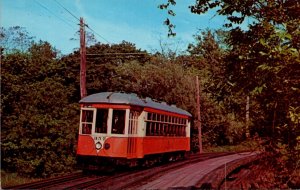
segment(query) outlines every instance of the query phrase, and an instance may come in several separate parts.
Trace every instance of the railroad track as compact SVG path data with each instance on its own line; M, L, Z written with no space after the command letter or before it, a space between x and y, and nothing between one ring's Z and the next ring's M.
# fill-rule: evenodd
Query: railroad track
M253 161L258 158L256 153L246 153L242 154L235 154L212 158L201 162L190 163L172 171L170 169L168 172L155 175L152 179L145 180L140 183L138 183L134 186L128 186L125 188L142 189L178 189L187 188L194 189L192 188L213 189L217 189L229 173L236 168ZM225 164L225 174L223 173Z
M164 175L168 173L176 171L181 168L192 166L200 162L205 162L212 159L216 159L222 157L233 155L233 153L205 153L200 155L192 155L186 160L178 162L172 162L167 164L161 165L146 169L136 169L132 171L123 171L117 172L111 176L103 175L99 176L91 175L88 176L81 173L73 174L61 177L44 180L37 182L16 186L3 188L6 189L70 189L83 189L87 188L112 189L124 189L128 188L133 189L137 189L146 185L149 181L158 179ZM198 184L199 187L202 184Z
M244 157L231 161L220 166L214 170L208 173L200 180L199 179L198 183L194 186L201 189L221 189L222 184L225 189L226 189L226 180L230 181L235 179L230 179L229 177L234 171L249 165L256 161L260 158L260 154L249 154L249 156ZM239 183L238 181L235 183Z
M94 185L91 186L90 187L88 183L87 186L80 186L80 190L82 188L90 188L107 189L108 186L110 190L111 189L125 189L130 188L132 189L137 188L138 185L144 182L148 179L158 175L161 173L164 173L175 170L186 165L192 164L195 163L213 158L220 157L225 155L229 155L234 153L206 153L201 155L197 154L196 155L192 155L186 160L178 162L172 162L167 164L161 165L144 170L138 171L128 172L117 175L110 178L104 180L103 178L101 182L97 181ZM78 187L74 187L74 189L78 189ZM93 183L92 181L91 184Z

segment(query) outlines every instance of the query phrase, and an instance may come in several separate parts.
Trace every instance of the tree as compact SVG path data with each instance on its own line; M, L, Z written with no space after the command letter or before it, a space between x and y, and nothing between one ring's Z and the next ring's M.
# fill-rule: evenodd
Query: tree
M87 90L88 94L90 94L102 91L108 91L112 90L111 85L112 79L116 78L115 68L119 65L129 61L137 60L141 62L145 62L149 60L149 56L146 52L136 48L134 44L124 41L119 44L115 44L111 45L98 43L87 48L87 80L86 78L87 86ZM62 58L62 62L64 62L69 69L66 74L67 80L78 85L75 89L79 89L79 74L78 76L80 66L79 51L75 51L74 53L66 56ZM77 100L80 98L76 98Z
M224 99L220 93L222 88L226 87L226 81L224 77L225 73L225 67L224 58L226 54L226 50L219 46L222 42L216 40L216 36L218 36L222 33L224 35L221 30L214 32L207 30L208 31L203 31L199 34L195 35L196 44L189 44L188 50L191 56L199 59L198 64L194 66L200 69L205 73L207 80L204 85L205 87L205 91L211 93L217 100Z
M24 27L16 26L12 27L10 27L8 28L0 27L0 46L2 50L3 48L3 53L5 54L17 51L26 52L33 42L34 37L30 36L29 35L29 34Z
M87 47L95 45L97 42L97 40L94 34L94 33L87 31L85 31L86 43L86 45ZM76 42L80 43L80 38L79 40L80 32L81 31L77 31L74 35L74 37L69 39L72 41L78 41ZM78 48L75 48L74 51L78 50Z
M190 44L188 50L191 57L198 61L194 62L193 66L199 69L201 74L202 88L202 94L206 95L210 101L215 101L215 106L211 107L206 107L208 112L214 113L216 117L212 119L212 118L206 120L207 124L211 126L205 131L204 127L204 133L209 131L210 132L209 136L213 136L218 133L211 142L220 142L217 144L237 143L244 139L243 137L245 132L243 129L243 122L237 122L235 115L243 109L240 105L245 101L240 97L235 95L235 93L230 90L230 84L226 76L226 65L225 58L228 53L228 48L224 40L227 36L228 32L220 30L212 31L208 29L200 32L195 35L195 44Z
M65 65L56 58L57 52L53 49L49 43L40 41L39 43L34 43L27 52L22 53L18 52L6 54L1 63L1 82L2 86L1 101L1 117L2 123L1 130L1 157L2 167L4 170L17 172L23 175L38 177L46 177L57 173L69 171L72 169L75 163L74 149L75 137L77 129L77 117L78 113L77 109L78 105L71 102L69 98L74 92L74 85L65 86L64 74L66 70Z
M300 2L292 0L280 1L282 0L263 1L248 0L242 1L204 0L202 1L195 1L194 5L190 6L191 12L197 14L203 14L212 9L216 10L219 15L226 16L228 22L224 25L226 26L229 34L226 40L229 50L224 60L226 64L225 77L229 84L230 91L242 96L250 96L253 103L252 110L252 119L253 123L256 128L253 132L257 132L272 139L270 149L271 154L270 158L277 158L275 167L280 178L273 188L280 188L279 184L287 184L291 178L290 174L299 166L300 157L291 155L299 155L300 134L299 127L299 123L292 121L292 116L298 115L298 111L300 106L299 99L299 87L300 81L298 77L300 73L299 64L300 64L299 57L300 11ZM246 20L250 21L247 29L241 29L240 25Z

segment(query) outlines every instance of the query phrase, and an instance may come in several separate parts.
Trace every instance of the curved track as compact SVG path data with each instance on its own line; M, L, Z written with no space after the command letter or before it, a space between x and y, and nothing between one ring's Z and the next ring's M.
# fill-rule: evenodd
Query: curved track
M134 189L151 189L185 187L200 187L207 182L202 180L209 175L214 175L213 173L218 171L224 165L224 161L227 165L234 163L244 163L237 160L245 160L249 157L255 157L255 154L249 154L217 153L205 153L201 154L191 155L188 159L181 161L171 162L167 164L155 166L147 169L143 168L137 168L133 170L124 172L125 171L117 171L113 174L109 175L84 175L80 173L73 174L57 178L53 178L34 183L10 187L6 189L82 189L88 188L111 189L123 189L127 188ZM236 168L240 164L235 164L232 168ZM212 176L208 176L209 180ZM219 180L221 184L223 180ZM193 184L189 182L193 180Z
M160 189L173 188L177 189L186 188L193 188L216 189L223 180L231 171L240 166L244 164L248 163L258 156L255 152L251 154L236 154L224 156L207 160L200 162L195 163L188 165L167 173L162 174L158 177L151 179L144 183L139 185L137 189Z

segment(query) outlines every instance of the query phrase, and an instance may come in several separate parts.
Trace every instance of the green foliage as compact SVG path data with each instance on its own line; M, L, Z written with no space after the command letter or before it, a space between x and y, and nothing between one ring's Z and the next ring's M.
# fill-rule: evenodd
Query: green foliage
M253 125L252 133L256 132L263 136L272 138L269 150L271 157L277 158L277 164L274 165L280 177L280 183L285 183L289 180L285 179L295 168L299 167L299 157L293 155L299 155L298 146L300 133L297 117L297 109L299 106L299 87L300 81L298 76L300 76L299 69L300 62L299 57L299 38L300 30L299 26L300 22L299 11L300 3L292 0L282 1L256 1L252 0L240 1L206 0L202 1L196 1L194 5L190 7L192 12L198 14L202 14L212 9L217 10L218 14L226 16L228 21L225 25L229 30L229 35L225 38L229 48L224 60L226 64L225 75L225 80L230 84L229 89L223 92L228 95L228 92L237 94L229 98L238 97L234 102L225 100L225 104L231 104L233 111L239 115L243 116L245 112L236 108L243 106L243 97L251 96L251 114ZM248 18L248 28L242 30L239 25L245 21Z
M176 5L176 1L174 0L167 0L169 1L165 4L161 4L157 7L163 10L164 9L166 9L168 14L168 15L173 16L175 16L176 15L174 11L171 9L169 9L169 6L172 5ZM168 17L164 22L164 23L168 28L168 37L171 37L176 35L176 33L172 31L177 27L174 24L173 25Z
M224 38L228 34L221 30L213 32L209 30L207 30L195 35L196 44L189 44L189 51L191 55L197 61L189 63L199 69L199 74L202 85L202 101L201 108L203 111L202 122L203 120L203 143L209 145L216 145L235 144L240 142L245 139L244 132L245 134L245 123L236 121L237 119L232 111L233 106L241 101L229 88L228 80L226 77L226 64L224 59L227 54ZM239 104L238 108L240 108Z
M205 145L204 148L204 152L242 152L247 151L245 152L259 151L263 150L263 148L258 140L259 139L251 139L242 142L236 145L232 145L216 146L209 146Z
M111 86L118 91L133 92L138 94L143 97L150 97L157 100L166 102L170 104L175 104L183 109L194 110L194 80L193 76L195 76L197 71L193 69L185 69L181 66L176 64L167 63L161 64L148 63L142 64L135 61L134 62L130 62L119 65L116 69L117 77L111 82L115 86ZM163 88L158 88L158 86L163 86Z
M25 28L18 26L13 26L15 27L10 27L8 28L0 27L0 47L1 53L3 50L3 53L10 53L19 51L20 52L26 52L33 42L34 37L29 36L28 32L25 29Z
M121 42L123 43L110 45L106 44L102 44L98 43L94 45L87 48L87 72L86 76L87 90L88 94L96 93L102 91L111 91L111 84L113 79L117 77L116 75L115 68L120 64L134 60L137 60L142 63L149 60L149 56L146 52L136 49L135 45L125 41ZM75 51L74 53L66 56L61 59L68 69L65 72L65 77L68 82L76 85L76 89L80 90L79 89L79 83L80 57L79 51ZM75 93L74 99L77 100L79 99L79 93Z
M292 1L256 1L252 0L242 1L205 0L196 2L191 8L192 13L201 14L213 8L228 18L227 31L203 31L195 35L195 43L190 45L188 50L189 54L176 56L176 52L167 51L166 53L151 55L136 48L134 44L127 42L110 45L97 43L87 48L87 90L89 94L105 91L125 91L173 104L190 112L196 117L195 88L195 76L199 76L201 89L201 115L203 138L203 143L209 151L215 145L226 147L221 150L245 150L246 146L251 149L259 146L255 139L242 143L245 139L246 126L244 121L246 110L246 97L250 96L250 129L251 135L257 134L266 138L265 148L272 159L281 184L294 180L294 172L299 170L300 151L299 104L300 81L299 64L300 35L299 24L299 4ZM23 47L22 51L17 50L11 51L13 46L6 42L1 65L1 118L2 122L1 145L1 159L3 168L7 171L15 171L27 176L44 177L71 170L75 163L75 149L78 121L79 79L80 57L78 51L59 59L57 50L53 49L49 43L40 41ZM26 43L32 41L26 32L19 28L12 28L24 37L9 36L9 31L1 28L1 37ZM192 151L198 151L198 130L192 120ZM170 0L165 4L160 5L160 9L167 9L169 15L176 16L169 6L177 4L175 0ZM238 24L251 17L248 28L242 30ZM169 33L173 35L174 25L168 19ZM227 145L235 145L234 149Z
M195 80L195 75L201 75L202 72L192 67L185 68L184 65L167 62L161 63L157 63L154 58L151 62L142 64L136 61L126 63L119 65L116 69L116 73L117 77L112 81L112 88L118 91L133 92L143 97L150 97L157 100L166 102L169 104L174 104L177 106L189 111L196 117ZM222 145L228 143L236 143L243 139L241 133L237 127L241 125L228 117L222 115L224 111L221 106L214 103L207 93L201 93L201 106L202 112L201 117L203 132L203 141L205 144L218 145ZM196 151L198 147L198 141L197 130L193 126L192 131L192 138L191 142L193 151Z
M225 68L226 64L224 62L224 58L227 52L220 46L225 43L220 39L227 34L220 30L215 32L209 31L211 30L207 30L195 35L196 44L190 44L188 50L192 57L198 58L198 61L195 62L193 66L201 70L201 78L203 82L204 87L204 91L212 95L211 97L216 99L216 101L220 101L225 99L225 95L224 90L228 86L227 81L225 73Z
M1 95L2 106L1 113L2 114L1 155L2 168L9 171L15 171L27 176L44 177L60 172L70 170L75 163L74 152L75 135L77 130L77 119L74 118L78 113L77 109L78 105L69 101L69 97L76 91L72 85L65 86L66 82L63 77L65 68L63 63L56 60L56 53L52 48L49 43L40 41L40 42L31 46L28 53L13 53L5 55L1 65L2 94Z
M76 137L78 129L78 120L79 108L77 103L79 99L79 52L76 51L72 54L59 59L57 50L53 49L49 43L41 41L31 45L27 51L23 51L8 52L4 54L1 64L1 82L2 80L1 109L2 128L1 139L1 162L4 170L13 172L17 172L24 176L39 177L45 177L72 170L75 165L75 151ZM120 44L108 46L103 44L97 44L87 49L87 54L93 54L100 55L102 58L92 56L88 60L89 65L87 75L88 88L89 94L95 92L111 90L111 81L115 74L115 68L124 62L132 60L136 58L141 61L148 59L146 54L136 49L134 45L127 42L123 42ZM142 53L135 56L128 54L114 56L115 52L120 53Z
M285 184L285 186L276 185L271 188L288 187L292 177L295 171L299 171L299 142L300 136L298 115L300 87L300 65L299 53L300 45L300 11L300 2L292 0L280 1L281 0L265 1L248 0L242 1L206 0L195 1L194 5L190 6L191 12L197 14L204 14L211 10L217 11L217 14L225 16L228 22L223 26L227 27L228 33L225 37L227 53L216 63L224 63L223 71L224 75L220 85L210 91L211 94L224 104L228 113L233 112L237 118L243 118L245 114L245 97L250 97L250 112L252 124L251 134L257 133L265 137L269 138L271 142L268 148L269 155L269 159L274 161L273 165L278 175L277 184ZM205 58L205 55L213 55L216 51L209 53L205 52L206 48L210 47L214 44L199 35L197 46L192 46L191 53L201 56L200 60L205 63L205 60L210 60L209 64L215 64L212 59ZM245 24L245 20L249 22L247 28L241 29L240 25ZM213 85L218 81L212 76ZM223 76L219 72L216 76ZM167 9L168 6L162 8Z
M289 117L291 121L294 125L299 125L300 119L300 107L295 107L297 108L290 106L289 111Z

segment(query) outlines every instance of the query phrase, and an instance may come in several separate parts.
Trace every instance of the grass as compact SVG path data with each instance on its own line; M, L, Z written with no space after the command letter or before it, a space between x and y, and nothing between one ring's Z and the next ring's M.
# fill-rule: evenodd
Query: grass
M8 173L2 170L1 171L1 188L9 186L13 186L23 184L32 182L40 180L41 179L31 178L27 178L19 176L17 173Z
M209 147L205 147L203 148L203 152L238 152L247 151L251 152L252 151L256 151L260 150L260 146L258 142L257 141L249 140L250 141L245 141L237 145L232 145L220 146L212 147L214 146Z

